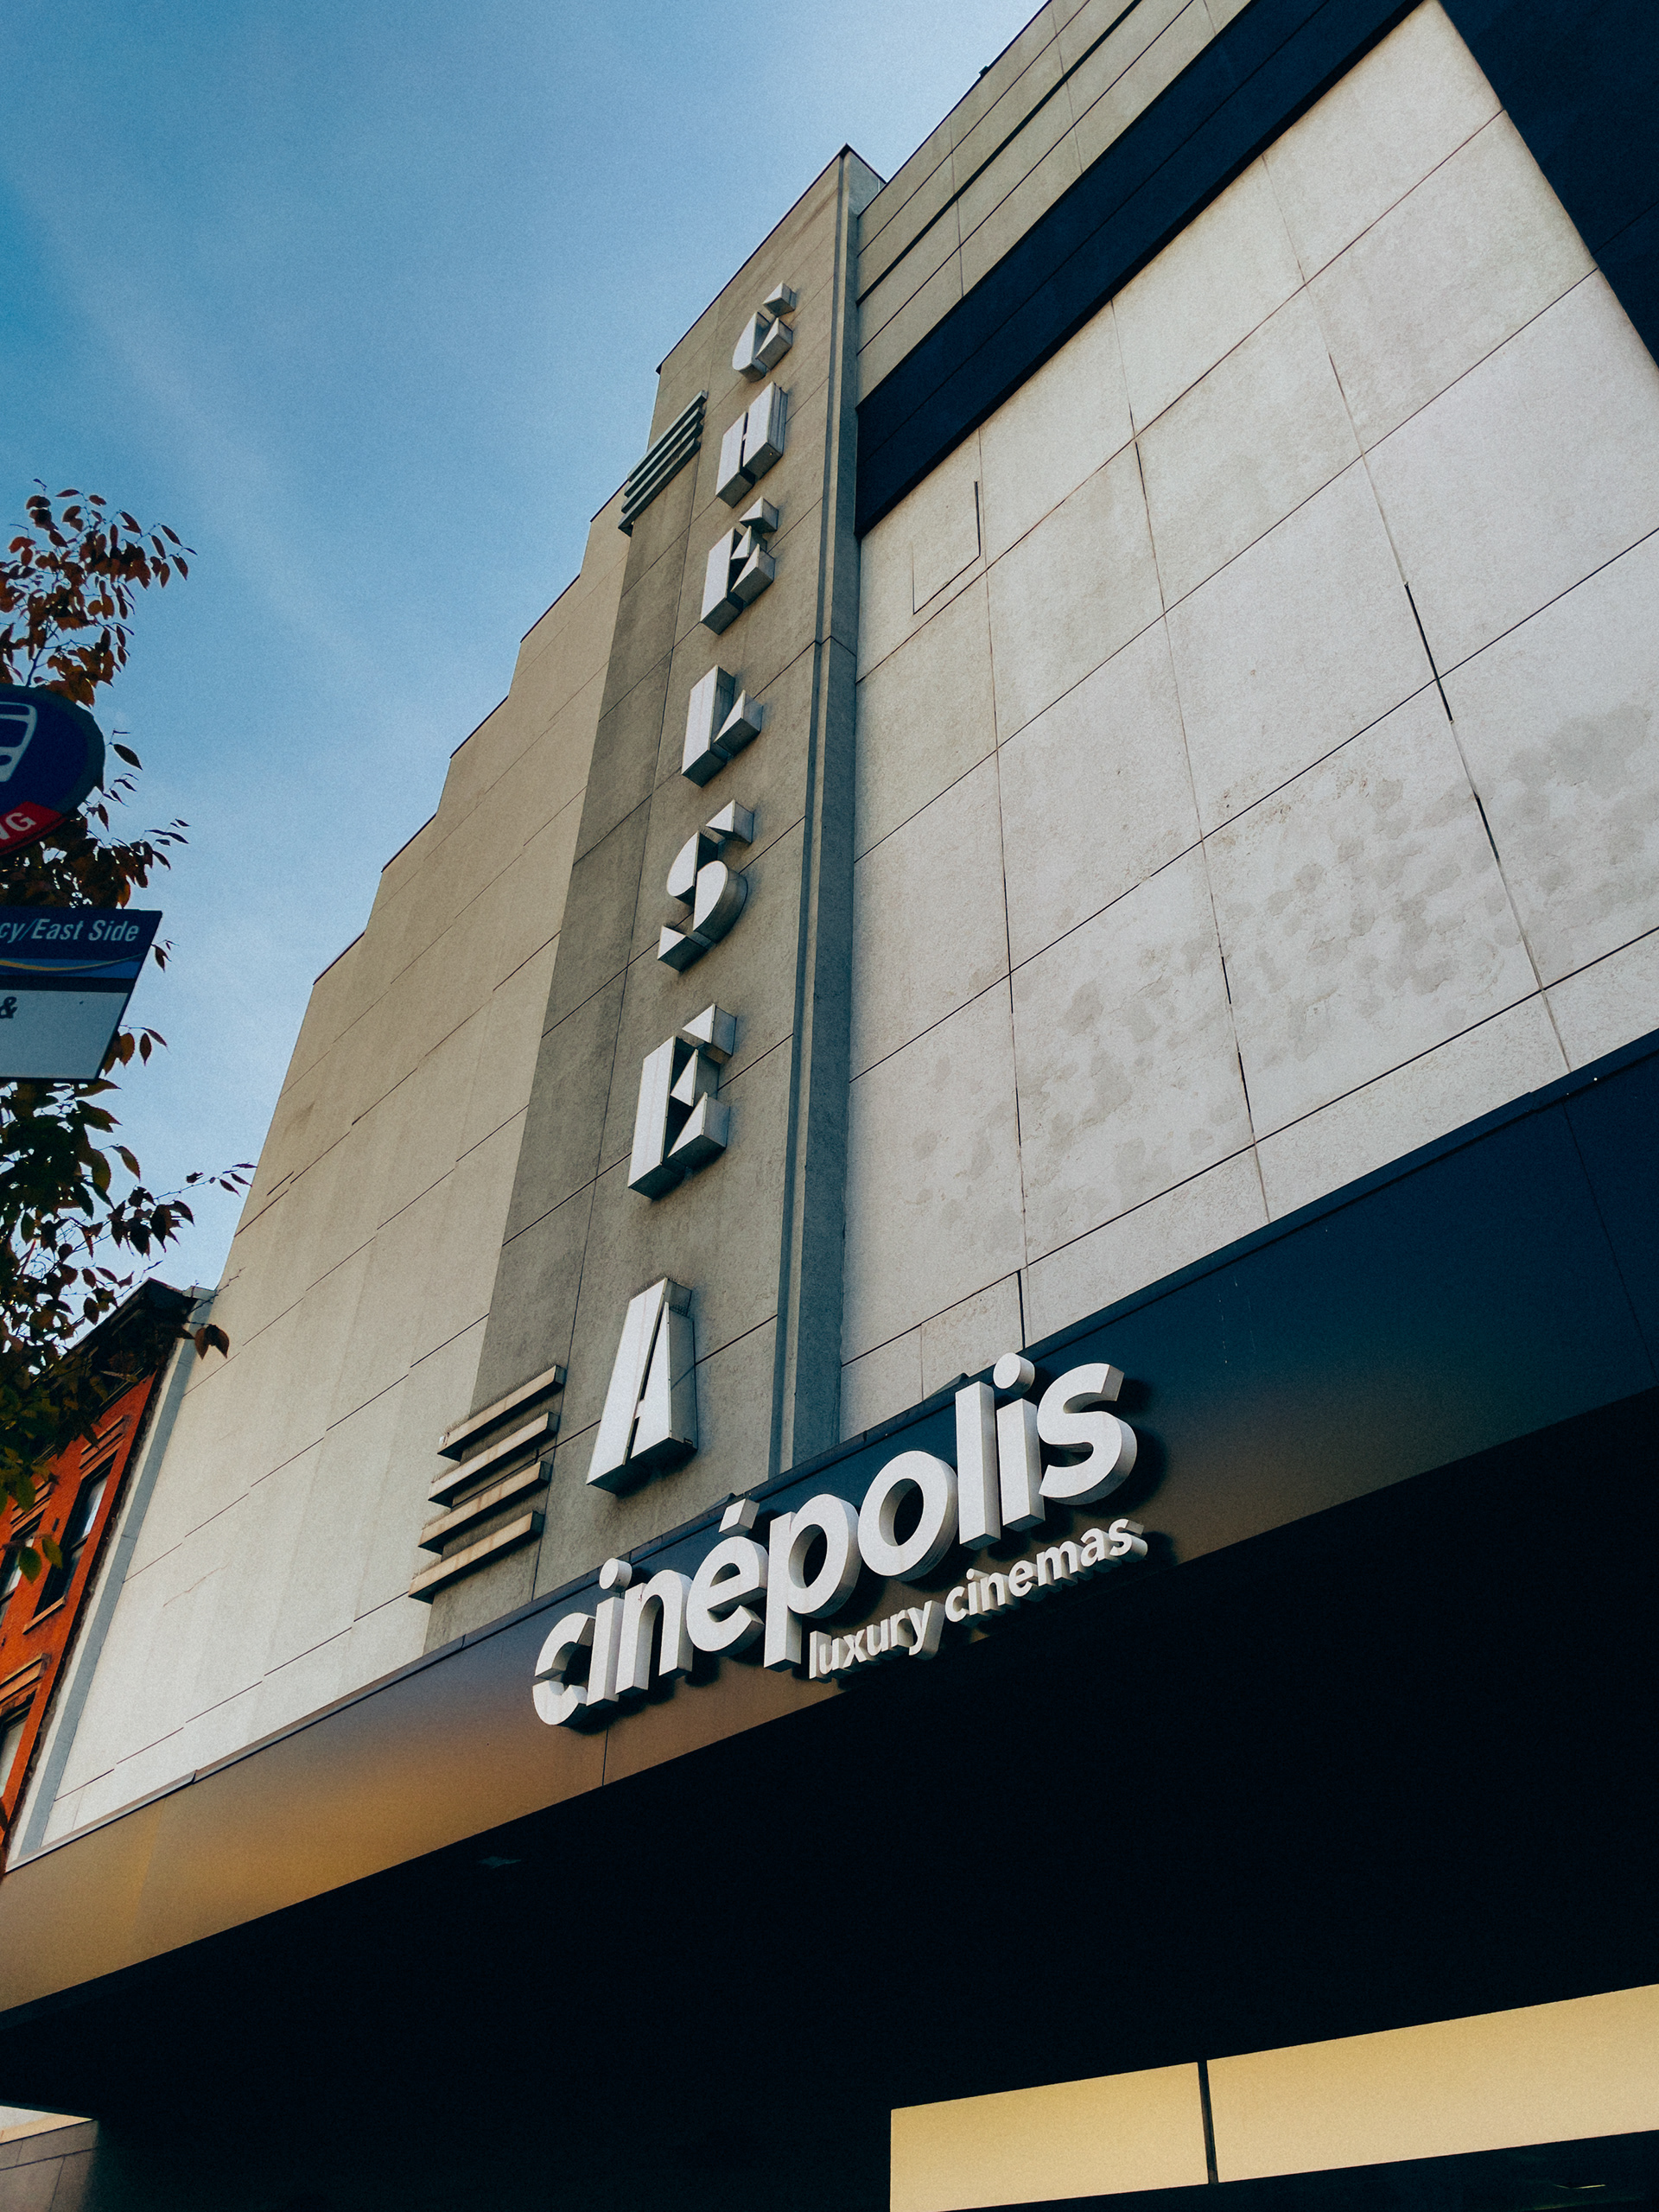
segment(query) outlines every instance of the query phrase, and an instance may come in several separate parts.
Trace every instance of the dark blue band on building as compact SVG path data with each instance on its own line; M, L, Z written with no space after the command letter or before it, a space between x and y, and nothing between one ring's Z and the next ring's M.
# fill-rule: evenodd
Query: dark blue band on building
M1410 10L1395 0L1254 0L860 404L855 529L866 532L1002 403L1287 127ZM1590 0L1550 8L1539 0L1450 0L1448 10L1651 351L1659 348L1659 15L1643 0L1622 0L1614 26Z
M1578 0L1548 7L1541 0L1444 0L1448 12L1650 351L1659 354L1659 12L1646 0Z

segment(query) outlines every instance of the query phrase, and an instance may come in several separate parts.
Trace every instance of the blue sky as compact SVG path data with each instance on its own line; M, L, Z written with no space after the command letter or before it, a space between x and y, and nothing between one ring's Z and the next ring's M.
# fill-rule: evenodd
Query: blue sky
M645 447L658 361L844 141L890 175L1031 14L1035 0L697 0L674 7L654 0L5 0L0 29L9 124L0 137L0 521L17 518L33 480L99 490L145 520L168 520L198 551L190 580L142 606L132 665L100 713L145 759L136 821L188 817L192 838L159 893L175 964L145 977L132 1011L167 1035L170 1050L127 1082L118 1112L153 1185L257 1153L313 979L364 925L380 867L435 808L448 755L505 692L518 639L578 568L588 524ZM160 1270L175 1282L218 1280L238 1207L214 1200Z

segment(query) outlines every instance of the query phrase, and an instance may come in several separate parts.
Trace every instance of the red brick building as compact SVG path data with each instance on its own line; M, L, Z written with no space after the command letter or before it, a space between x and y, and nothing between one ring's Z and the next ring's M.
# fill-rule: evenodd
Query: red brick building
M191 1300L169 1286L152 1281L142 1286L96 1332L94 1339L108 1354L110 1394L90 1436L74 1441L48 1463L38 1478L34 1505L26 1512L13 1506L5 1512L0 1570L0 1858L10 1847L11 1825L42 1732L57 1679L69 1654L99 1561ZM57 1541L62 1563L45 1566L32 1581L23 1576L21 1554L42 1535Z

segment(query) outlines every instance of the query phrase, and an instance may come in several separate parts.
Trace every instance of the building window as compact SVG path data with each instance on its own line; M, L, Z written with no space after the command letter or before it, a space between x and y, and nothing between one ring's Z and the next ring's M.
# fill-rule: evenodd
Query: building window
M5 1717L0 1723L0 1796L8 1791L13 1780L13 1770L28 1719L29 1707L24 1707Z
M0 1613L3 1610L23 1577L22 1557L24 1551L35 1542L38 1535L40 1516L37 1513L29 1522L16 1530L6 1548L0 1566Z
M48 1569L35 1611L38 1616L60 1601L69 1586L90 1535L111 1473L108 1463L83 1480L60 1540L61 1564Z

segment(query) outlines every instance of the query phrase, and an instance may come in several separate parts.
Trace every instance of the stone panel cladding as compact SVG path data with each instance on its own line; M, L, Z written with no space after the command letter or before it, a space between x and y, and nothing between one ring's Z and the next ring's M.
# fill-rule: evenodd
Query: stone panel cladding
M384 868L366 928L315 983L214 1305L232 1353L194 1364L137 1539L123 1554L119 1596L44 1827L48 1841L189 1775L401 1665L422 1650L429 1612L407 1595L440 1435L470 1400L554 963L626 548L613 501L594 521L582 573L522 640L508 696L451 755L436 813Z
M1659 370L1438 0L1427 0L1336 85L862 540L843 1433L855 1435L1015 1344L1035 1340L1651 1030L1659 998Z

